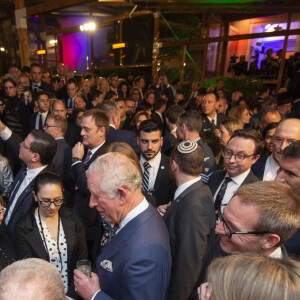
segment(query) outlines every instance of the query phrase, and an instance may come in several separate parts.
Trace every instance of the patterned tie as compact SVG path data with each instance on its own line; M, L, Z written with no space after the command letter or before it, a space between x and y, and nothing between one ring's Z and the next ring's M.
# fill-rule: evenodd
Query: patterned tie
M149 171L148 169L152 166L147 162L148 161L144 162L143 167L144 167L144 171L142 181L142 190L148 192L149 180Z
M115 224L114 227L111 227L111 224L107 222L103 217L102 219L103 224L105 231L105 232L102 237L100 247L101 247L101 251L108 245L116 234L117 229L118 231L119 225L117 224Z
M226 191L228 183L232 181L233 180L229 177L225 177L225 178L217 195L215 202L215 210L219 211L221 208L222 201Z
M42 114L40 114L39 117L39 130L42 130L43 129L43 125Z
M86 167L87 169L87 166L91 157L92 153L90 150L89 150L87 154L83 160L82 162L85 169Z

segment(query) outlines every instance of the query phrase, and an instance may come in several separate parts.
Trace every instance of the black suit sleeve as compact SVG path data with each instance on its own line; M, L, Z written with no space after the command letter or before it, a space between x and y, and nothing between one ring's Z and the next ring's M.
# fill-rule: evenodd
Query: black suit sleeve
M176 240L174 245L175 249L174 253L172 253L173 259L169 292L169 299L188 299L199 277L206 252L209 238L212 234L215 221L213 220L214 216L210 213L211 209L207 204L206 201L200 201L196 200L191 203L182 203L187 207L177 210L175 229ZM192 197L198 196L195 193Z
M22 259L34 257L33 252L33 250L31 246L25 237L26 236L28 232L27 231L24 227L22 222L18 222L15 228L14 240L14 244L18 259Z

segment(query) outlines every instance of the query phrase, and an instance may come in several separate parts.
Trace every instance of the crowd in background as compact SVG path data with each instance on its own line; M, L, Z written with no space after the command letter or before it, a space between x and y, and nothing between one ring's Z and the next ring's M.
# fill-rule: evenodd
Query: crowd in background
M277 94L270 85L257 90L255 99L247 99L239 87L229 93L220 77L214 86L200 87L200 82L195 80L188 92L182 92L182 82L177 78L170 83L166 74L155 75L149 83L143 73L135 77L131 72L126 79L113 72L107 79L91 74L77 75L62 64L57 65L57 74L45 73L40 65L34 64L21 70L14 66L4 75L0 93L0 201L1 230L0 241L0 271L17 260L32 257L41 258L50 262L61 275L64 291L70 299L89 299L77 273L73 274L78 260L88 258L92 261L93 269L98 271L99 257L109 248L112 239L121 234L119 226L123 219L110 215L97 204L95 188L92 181L97 172L106 172L104 183L114 182L118 165L110 166L108 161L106 171L95 170L95 165L99 158L112 152L121 153L128 158L123 164L135 170L128 181L136 180L142 194L132 194L144 197L162 217L163 238L167 240L171 264L164 266L157 277L162 276L159 285L142 282L144 293L115 291L105 280L101 290L114 299L210 299L263 299L250 290L262 291L265 287L270 293L264 295L265 299L299 299L300 265L289 257L299 258L300 252L299 232L300 222L300 112L299 55L295 53L295 62L290 66L291 80ZM261 62L264 74L279 74L280 52L276 62L268 49L268 57ZM227 72L248 75L242 55L239 63L232 63ZM111 159L123 159L111 154ZM93 299L107 299L98 295Z

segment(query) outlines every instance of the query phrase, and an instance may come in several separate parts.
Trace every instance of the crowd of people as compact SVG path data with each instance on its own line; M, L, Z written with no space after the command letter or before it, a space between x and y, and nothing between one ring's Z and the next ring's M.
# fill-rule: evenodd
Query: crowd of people
M154 76L148 85L144 76L121 78L115 72L105 79L92 74L76 75L62 64L57 65L57 74L51 76L35 63L29 68L18 69L14 66L4 75L0 98L0 299L18 298L21 284L25 284L27 300L36 288L41 299L157 299L217 299L299 299L300 265L297 260L300 256L300 139L299 100L292 97L289 90L281 90L279 94L271 95L267 86L257 91L255 99L246 99L239 87L229 93L221 77L214 86L199 89L199 81L194 81L188 94L182 92L180 79L174 79L170 84L166 74ZM90 259L93 271L89 277L76 268L76 263L81 259Z

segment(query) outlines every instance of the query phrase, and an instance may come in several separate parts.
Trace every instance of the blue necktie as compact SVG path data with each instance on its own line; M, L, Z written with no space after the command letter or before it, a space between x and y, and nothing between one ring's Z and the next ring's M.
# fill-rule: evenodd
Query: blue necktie
M225 177L225 178L219 191L216 198L215 203L215 210L220 211L223 198L225 194L227 187L228 183L232 181L233 180L229 177Z

